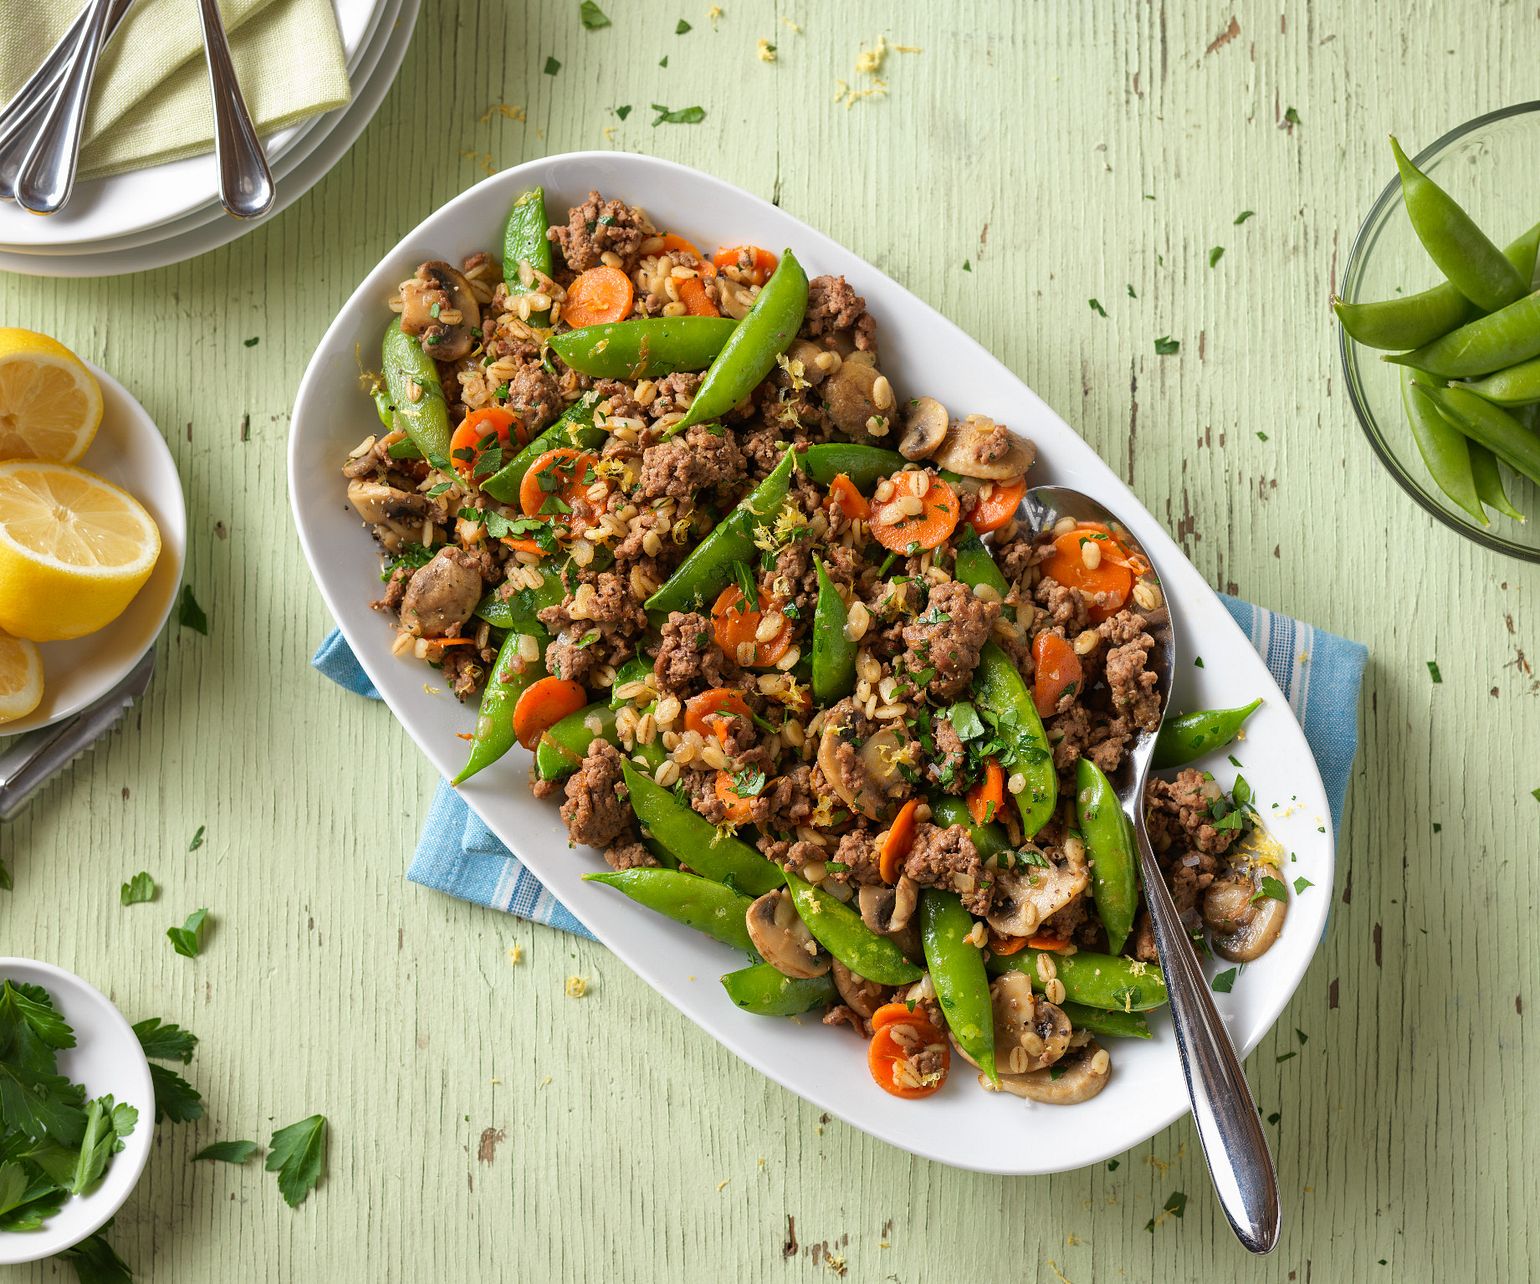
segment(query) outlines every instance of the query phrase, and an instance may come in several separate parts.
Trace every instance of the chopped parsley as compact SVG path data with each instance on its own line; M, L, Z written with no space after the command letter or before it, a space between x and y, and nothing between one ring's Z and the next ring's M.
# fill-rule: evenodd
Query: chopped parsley
M1257 438L1261 441L1266 442L1270 439L1268 435L1265 431L1258 430L1256 434Z
M1293 884L1296 894L1302 893L1308 888L1314 885L1312 881L1301 875L1296 878Z
M661 68L666 69L669 64L669 60L667 54L659 61L658 66Z
M1117 1170L1120 1165L1120 1160L1115 1158L1107 1161L1107 1171L1112 1172Z
M243 342L243 347L250 348L257 346L260 341L259 335L245 339Z
M189 854L201 848L205 841L206 825L200 825L190 841L188 849Z
M628 104L615 107L614 112L618 119L623 121L628 117L632 110L632 106Z
M1275 1064L1280 1064L1297 1056L1298 1054L1297 1050L1291 1050L1285 1053L1275 1056Z
M543 70L545 75L554 76L558 74L563 64L553 56L548 56L545 62Z
M658 114L651 124L655 127L663 123L676 124L697 124L705 119L706 113L703 107L697 105L681 109L673 110L663 105L654 103L651 108Z
M1231 993L1240 968L1233 967L1215 975L1211 982L1211 988L1214 992L1223 993Z
M1250 904L1262 899L1270 899L1283 902L1287 902L1287 890L1285 886L1278 878L1271 876L1264 876L1261 881L1259 890L1251 896Z
M1251 210L1244 210L1234 218L1234 225L1241 225L1249 219L1253 217L1255 212Z
M1287 124L1291 126L1301 124L1302 122L1300 115L1293 106L1289 106L1284 113L1284 119Z
M758 589L751 568L740 560L733 564L734 574L742 600L734 605L734 609L742 614L758 607Z
M155 882L147 871L141 871L133 876L129 881L120 885L120 904L125 907L136 904L151 902L154 898L157 890Z
M971 703L965 701L952 704L946 711L944 716L960 739L966 742L983 737L986 733L986 728L976 709Z
M1108 315L1105 309L1098 299L1093 297L1088 300L1090 309L1097 314L1104 318Z
M234 1140L210 1143L193 1156L193 1162L208 1160L236 1164L245 1164L257 1150L257 1143L250 1140Z
M208 636L209 629L207 616L197 601L190 585L184 583L179 603L178 620L180 627L188 628L204 636Z
M1127 295L1130 299L1137 299L1138 297L1132 285L1128 283L1126 287Z
M1154 347L1157 355L1174 355L1180 351L1180 341L1174 339L1169 336L1163 336L1155 340Z
M1442 678L1438 663L1434 660L1430 660L1426 662L1431 679L1434 684L1442 684Z
M1176 1191L1171 1194L1165 1202L1162 1209L1162 1219L1166 1216L1180 1218L1184 1216L1187 1203L1187 1196L1184 1192ZM1153 1233L1156 1223L1156 1219L1152 1217L1145 1227L1148 1232Z
M1194 667L1201 669L1205 667L1201 656L1196 656L1194 662Z
M675 30L676 37L677 36L686 34L692 30L691 24L681 17L677 23Z
M597 30L610 26L611 21L594 0L582 0L580 7L580 19L584 28L588 30Z
M1224 246L1215 246L1209 251L1208 258L1208 264L1210 268L1215 267L1225 253Z
M190 915L181 927L174 926L167 929L166 936L170 939L177 954L190 958L197 958L201 950L205 923L208 912L206 908L200 908Z
M963 271L971 273L972 269L971 264L971 260L965 259L962 266Z
M764 769L751 765L733 774L733 792L741 798L751 798L759 796L765 786L767 778Z

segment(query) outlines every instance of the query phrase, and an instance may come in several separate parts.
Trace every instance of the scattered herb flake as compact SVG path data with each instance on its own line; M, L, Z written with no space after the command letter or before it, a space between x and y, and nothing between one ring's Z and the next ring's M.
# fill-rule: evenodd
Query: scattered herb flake
M659 61L658 66L661 68L666 69L669 64L669 57L666 55Z
M1225 251L1224 246L1215 246L1209 251L1208 258L1208 265L1212 269L1224 255Z
M234 1140L210 1143L193 1156L193 1162L208 1160L236 1164L245 1164L257 1150L257 1143L250 1140Z
M1109 1172L1117 1170L1120 1165L1120 1160L1115 1158L1107 1161L1107 1169Z
M590 30L597 30L610 26L611 21L594 0L583 0L580 9L580 18L584 28Z
M178 621L182 627L189 628L207 637L209 630L207 616L197 601L190 585L184 584L179 604Z
M628 104L618 106L613 110L618 119L623 121L628 117L632 110L632 106Z
M963 271L972 273L971 260L965 259L962 268Z
M1103 318L1108 316L1103 306L1098 299L1093 297L1088 300L1090 309Z
M1432 831L1436 834L1441 832L1443 826L1438 822L1432 822ZM1536 790L1534 795L1538 798L1540 798L1540 790Z
M651 108L659 113L652 123L654 127L662 123L679 124L697 124L704 120L706 115L705 109L698 105L672 111L666 106L654 103Z
M1297 894L1301 893L1310 887L1314 885L1312 881L1301 875L1294 880L1294 889Z
M120 885L120 903L123 907L153 901L157 890L156 884L146 870L133 875L129 881Z
M1442 684L1442 679L1440 670L1436 660L1430 660L1426 662L1431 679L1434 684Z
M1163 336L1156 339L1154 346L1157 355L1172 355L1178 353L1180 349L1180 341L1174 339L1169 336Z
M1289 106L1284 113L1284 121L1291 126L1303 123L1297 110L1293 106Z
M1260 888L1250 900L1254 901L1266 898L1278 901L1287 901L1287 889L1281 880L1272 876L1264 876L1261 880Z
M558 74L562 66L561 62L553 56L548 56L545 62L543 70L545 75L554 76Z
M1281 1120L1281 1112L1274 1111L1267 1116L1267 1123L1276 1125Z
M194 911L181 927L174 926L167 929L166 935L171 941L177 954L190 958L197 958L201 950L204 925L208 912L206 907Z
M320 1179L325 1160L327 1119L317 1114L276 1131L271 1138L265 1170L277 1173L280 1192L291 1208L297 1208L314 1188Z
M1201 656L1196 656L1194 662L1194 667L1201 669L1205 667L1204 662Z
M1309 1036L1299 1028L1295 1028L1295 1033L1301 1046L1308 1042Z
M1261 441L1266 442L1270 439L1268 435L1265 431L1258 430L1256 434L1257 438Z
M1244 210L1234 218L1234 225L1241 225L1249 219L1254 217L1255 212L1251 210Z
M1297 1056L1298 1054L1296 1050L1291 1050L1285 1053L1277 1055L1275 1059L1275 1064L1280 1064Z
M1130 299L1137 299L1138 297L1131 283L1126 285L1127 295Z
M250 348L258 345L260 341L259 335L245 339L243 342L243 346Z
M692 30L691 24L681 17L677 23L675 31L676 36L686 34Z
M200 825L191 840L188 849L189 853L198 850L204 844L206 829L206 825Z
M1223 993L1231 993L1239 970L1233 967L1215 975L1211 982L1211 988L1214 992Z

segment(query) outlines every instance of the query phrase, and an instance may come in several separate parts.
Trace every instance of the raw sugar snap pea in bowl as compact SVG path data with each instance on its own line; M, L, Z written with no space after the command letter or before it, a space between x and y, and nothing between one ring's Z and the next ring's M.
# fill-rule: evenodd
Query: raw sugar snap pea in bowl
M1358 232L1344 266L1336 303L1342 359L1349 399L1372 448L1404 490L1441 521L1479 544L1525 560L1540 561L1540 436L1540 298L1535 249L1540 242L1540 202L1528 177L1540 171L1540 102L1488 113L1452 130L1419 152L1383 150L1387 183ZM1464 385L1451 396L1441 395L1449 383ZM1496 413L1466 399L1467 389Z
M618 956L709 1032L778 1082L892 1144L960 1166L1013 1174L1063 1170L1119 1153L1187 1109L1131 850L1105 781L1139 730L1154 731L1146 626L1170 611L1204 662L1181 665L1162 775L1147 798L1175 894L1210 945L1233 1038L1249 1050L1279 1015L1320 939L1333 872L1327 803L1302 733L1260 659L1160 526L1066 424L958 328L854 255L770 204L690 169L640 156L586 153L528 163L468 190L403 239L341 310L301 383L291 442L291 488L300 537L324 597L376 687L427 755L503 840ZM1018 506L1029 477L1100 495L1131 527L1024 527ZM1161 558L1159 583L1122 539ZM372 396L359 390L357 353L373 368Z

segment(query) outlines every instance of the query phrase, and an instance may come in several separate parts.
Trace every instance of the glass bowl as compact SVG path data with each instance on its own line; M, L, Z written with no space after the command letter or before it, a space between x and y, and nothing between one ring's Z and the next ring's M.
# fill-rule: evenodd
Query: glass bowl
M1402 488L1440 521L1479 544L1527 561L1540 562L1540 487L1504 467L1508 493L1516 508L1532 517L1527 523L1492 513L1490 527L1483 528L1442 494L1428 474L1405 419L1398 377L1402 368L1382 361L1380 351L1357 344L1339 327L1339 342L1349 398L1372 448ZM1457 199L1498 245L1505 245L1540 219L1532 177L1540 173L1540 102L1528 102L1483 115L1445 134L1414 157L1415 163ZM1342 299L1353 302L1389 298L1427 288L1442 279L1412 230L1401 201L1399 178L1391 178L1370 211L1350 249L1339 290ZM1384 170L1396 173L1388 145L1383 148Z

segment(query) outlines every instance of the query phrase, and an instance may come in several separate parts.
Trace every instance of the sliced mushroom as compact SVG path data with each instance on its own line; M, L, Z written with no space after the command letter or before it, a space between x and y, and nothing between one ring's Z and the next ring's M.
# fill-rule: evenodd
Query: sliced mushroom
M918 884L906 875L902 875L896 886L864 885L858 891L858 902L862 919L866 926L880 935L891 935L901 932L910 922L918 901Z
M997 872L988 923L997 933L1007 936L1031 936L1046 919L1067 906L1089 886L1089 876L1083 841L1070 837L1062 847L1063 863L1049 863L1046 867L1035 865Z
M943 441L931 456L932 463L965 476L988 480L1006 480L1022 476L1030 468L1035 457L1035 446L985 416L971 415L952 424Z
M424 637L441 637L470 618L482 596L482 579L474 564L458 549L444 548L427 563L412 574L401 603L399 613L402 625L411 633Z
M854 973L837 960L832 960L832 969L835 986L845 1004L864 1020L869 1020L875 1011L886 1002L891 989Z
M873 820L882 820L890 814L896 800L910 788L902 777L899 758L906 744L890 727L882 727L858 745L850 738L851 722L849 718L831 717L825 724L818 751L818 765L836 794L852 809Z
M1000 1089L1024 1098L1045 1104L1066 1105L1082 1103L1098 1095L1110 1077L1110 1055L1093 1040L1052 1067L1020 1075L1001 1074ZM985 1077L980 1075L980 1083L988 1087Z
M788 893L783 889L775 889L757 898L746 913L746 925L751 941L764 959L783 974L796 979L805 979L823 975L830 970L830 959L820 954L816 943L798 915Z
M899 443L899 451L906 458L917 461L928 458L940 447L948 432L949 416L944 406L933 397L923 396L912 401L905 419L905 431Z
M1249 923L1256 914L1256 906L1252 899L1256 890L1250 879L1238 874L1231 874L1212 883L1204 895L1201 910L1204 922L1215 934L1230 935Z
M824 383L820 391L827 411L834 425L847 435L858 440L870 441L872 436L867 423L875 417L881 418L885 424L892 415L893 409L891 388L887 391L886 408L879 406L877 394L878 380L887 383L872 364L847 358Z
M1043 1069L1058 1062L1069 1048L1072 1031L1069 1019L1058 1006L1034 994L1028 977L1020 972L1007 972L990 984L996 1063L1001 1077L1018 1076ZM973 1065L978 1063L958 1044L958 1052Z
M824 354L826 350L806 339L797 339L790 345L785 354L788 362L801 364L797 372L810 385L816 387L822 384L828 376L828 372L818 364L818 357Z
M420 534L421 521L429 513L430 503L421 493L404 491L381 483L367 482L355 479L347 487L347 500L364 521L380 525L415 526Z
M420 265L414 277L402 284L400 291L402 303L401 328L404 333L418 337L425 352L440 361L458 360L470 351L474 343L473 331L480 327L480 306L466 278L447 262L429 261Z
M1277 939L1287 915L1287 902L1270 898L1264 898L1248 906L1251 916L1236 922L1232 931L1222 933L1216 930L1213 939L1214 950L1228 960L1241 963L1254 961L1267 951ZM1207 896L1204 903L1204 915L1206 922L1210 916Z

